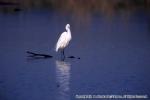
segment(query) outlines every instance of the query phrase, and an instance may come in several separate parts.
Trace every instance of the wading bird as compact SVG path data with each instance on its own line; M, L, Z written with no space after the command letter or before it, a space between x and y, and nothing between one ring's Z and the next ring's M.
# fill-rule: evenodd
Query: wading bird
M71 30L70 30L70 25L68 24L66 25L66 31L61 34L56 45L56 52L58 52L58 50L61 50L61 55L63 55L63 59L65 59L65 53L64 53L64 50L66 46L68 45L72 37L71 37ZM62 56L61 57L62 57Z

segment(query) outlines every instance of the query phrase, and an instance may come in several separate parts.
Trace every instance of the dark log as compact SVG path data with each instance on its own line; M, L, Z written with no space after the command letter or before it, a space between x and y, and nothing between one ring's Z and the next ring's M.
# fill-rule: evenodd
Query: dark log
M31 55L28 56L31 57L39 57L48 58L52 58L53 56L45 54L41 54L32 52L30 51L25 52Z
M73 56L68 56L68 58L76 58Z
M48 58L52 58L53 56L46 54L35 53L30 51L25 52L30 55L29 56L27 56L35 59ZM80 59L80 57L70 56L66 57L69 58L74 59L77 58L75 59Z

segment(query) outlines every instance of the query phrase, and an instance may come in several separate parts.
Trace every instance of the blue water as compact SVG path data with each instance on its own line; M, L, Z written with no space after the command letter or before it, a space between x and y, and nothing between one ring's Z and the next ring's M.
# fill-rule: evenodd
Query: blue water
M95 14L91 15L88 21L84 18L78 19L70 14L58 11L44 10L34 10L30 11L23 11L15 13L0 13L0 100L76 100L75 95L78 94L99 94L101 95L116 94L120 95L125 94L129 94L150 95L150 44L149 15L143 11L139 11L128 14L129 13L117 13L109 17L102 14ZM61 32L65 31L65 25L70 22L72 34L72 40L67 48L65 52L67 56L73 56L82 58L80 59L74 59L68 58L63 61L60 60L60 55L54 51L57 40ZM26 51L32 51L38 53L45 53L54 56L53 58L45 59L31 59L27 57Z

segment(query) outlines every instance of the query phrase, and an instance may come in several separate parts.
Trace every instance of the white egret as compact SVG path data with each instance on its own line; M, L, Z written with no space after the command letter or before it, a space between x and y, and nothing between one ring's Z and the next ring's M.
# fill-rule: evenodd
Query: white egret
M64 59L65 57L64 50L65 48L69 43L72 37L71 38L71 33L70 26L68 23L66 26L66 31L61 34L56 45L56 52L59 50L61 50L61 54L62 52Z

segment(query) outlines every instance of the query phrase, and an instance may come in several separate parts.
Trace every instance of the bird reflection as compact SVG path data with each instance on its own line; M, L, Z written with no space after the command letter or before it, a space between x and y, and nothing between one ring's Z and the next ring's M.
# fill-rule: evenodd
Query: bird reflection
M70 86L69 88L70 80L70 63L69 62L61 61L56 61L56 74L57 88L57 95L56 96L57 100L70 100L70 94L69 96L70 92Z

